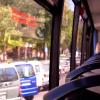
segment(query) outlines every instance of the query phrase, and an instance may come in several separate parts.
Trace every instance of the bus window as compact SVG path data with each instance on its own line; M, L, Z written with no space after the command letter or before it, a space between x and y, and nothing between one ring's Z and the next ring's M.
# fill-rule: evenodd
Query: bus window
M70 58L71 52L70 54L71 45L72 31L73 17L73 15L74 11L73 13L74 6L73 2L70 0L66 1L68 0L65 0L63 9L63 13L61 26L61 30L60 43L60 48L59 63L59 75L60 79L59 77L60 81L59 79L59 85L64 84L64 83L63 79L65 79L63 77L67 75L67 74L70 70ZM62 80L63 82L63 83L61 82Z
M81 51L82 41L82 37L83 31L82 33L83 29L83 20L81 16L80 16L79 20L78 31L77 36L76 49L76 66L79 66L80 64L81 59L80 61L81 58Z

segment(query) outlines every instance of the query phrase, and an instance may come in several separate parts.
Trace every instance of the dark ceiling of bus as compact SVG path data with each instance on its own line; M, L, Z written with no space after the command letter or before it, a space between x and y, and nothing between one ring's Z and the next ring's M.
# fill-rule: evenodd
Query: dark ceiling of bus
M100 30L100 0L87 0L89 5L90 12L91 12L94 24L94 26L99 32Z

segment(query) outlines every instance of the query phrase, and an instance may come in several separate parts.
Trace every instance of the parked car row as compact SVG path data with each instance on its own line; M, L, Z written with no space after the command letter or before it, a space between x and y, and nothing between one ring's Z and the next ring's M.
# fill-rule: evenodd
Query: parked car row
M29 63L33 66L37 80L37 85L41 91L41 89L45 89L45 87L48 87L49 83L49 61L40 61L42 62L38 61L28 61L28 63Z
M25 98L25 100L32 100L35 94L38 94L41 89L44 89L48 87L49 85L49 65L50 61L48 60L43 60L39 61L37 60L34 60L30 61L19 61L7 63L1 63L0 66L0 100L21 100L20 96ZM65 73L65 70L69 71L69 67L66 67L66 60L61 59L60 64L59 71L60 69L61 73ZM69 61L67 65L69 66Z
M48 62L45 67L45 63L44 62L40 63L39 61L15 61L17 62L7 63L1 63L0 66L0 100L21 100L20 96L25 98L25 100L32 100L35 94L39 93L39 89L42 87L43 89L44 87L49 85L49 62Z
M27 62L22 61L24 62L19 61L21 62L14 62L9 65L15 66L18 72L20 79L20 96L24 97L25 99L26 100L32 100L35 94L37 94L39 92L36 82L37 84L35 72L33 66Z

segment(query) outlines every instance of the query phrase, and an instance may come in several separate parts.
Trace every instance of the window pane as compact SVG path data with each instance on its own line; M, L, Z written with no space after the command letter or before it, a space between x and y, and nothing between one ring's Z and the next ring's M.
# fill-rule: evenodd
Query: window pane
M16 67L21 78L34 76L35 74L33 68L30 64L24 64L20 65L16 65Z
M7 78L8 81L13 81L18 80L18 77L16 72L14 68L6 68L5 70L5 74Z
M16 72L14 68L3 68L1 69L0 70L0 82L3 82L14 81L18 80L18 77Z

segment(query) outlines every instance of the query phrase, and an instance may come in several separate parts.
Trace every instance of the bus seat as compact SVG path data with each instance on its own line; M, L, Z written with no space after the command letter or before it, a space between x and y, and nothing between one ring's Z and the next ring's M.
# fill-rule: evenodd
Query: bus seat
M66 78L70 78L70 80L74 79L78 77L82 74L90 71L96 69L100 69L100 53L98 54L97 54L90 58L86 61L80 66L75 69L69 73L68 74ZM93 74L93 73L92 72L92 74Z
M46 94L44 95L43 100L90 100L88 99L93 100L100 100L100 94L93 92L89 90L87 90L87 88L96 86L100 86L100 75L95 75L93 76L83 77L79 79L73 80L68 83L66 83L51 90Z

